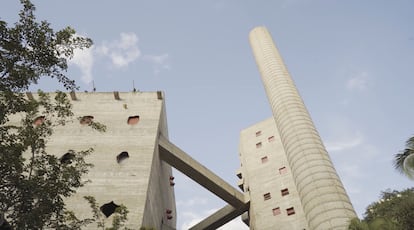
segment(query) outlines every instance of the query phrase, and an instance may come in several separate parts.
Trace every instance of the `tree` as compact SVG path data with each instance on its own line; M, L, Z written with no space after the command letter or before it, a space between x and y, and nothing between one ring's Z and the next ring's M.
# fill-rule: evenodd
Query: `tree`
M10 26L4 21L0 20L0 188L0 229L42 229L46 228L61 229L78 229L94 220L79 220L66 208L63 199L75 193L77 189L86 183L80 179L92 165L85 162L84 157L92 152L92 149L78 152L70 151L69 159L64 160L46 152L47 139L53 134L53 128L74 120L70 102L64 93L58 91L53 99L47 94L39 92L39 99L35 100L26 99L22 93L28 89L31 84L36 84L40 78L49 77L54 78L68 90L76 90L75 82L64 75L67 68L67 60L73 56L74 49L91 47L92 43L91 39L77 36L72 28L68 27L55 32L46 21L37 22L34 14L35 6L28 0L21 0L22 8L19 15L19 21ZM22 118L20 123L9 122L17 117ZM104 127L100 125L96 126L101 132ZM34 124L36 118L41 119Z
M395 155L394 160L394 166L399 172L404 174L409 178L413 180L414 180L414 137L412 137L407 140L406 144L406 148Z
M367 208L362 221L355 219L352 220L349 227L350 230L382 230L380 229L389 230L399 230L414 229L414 188L410 188L402 191L389 190L382 192L379 201L370 204Z

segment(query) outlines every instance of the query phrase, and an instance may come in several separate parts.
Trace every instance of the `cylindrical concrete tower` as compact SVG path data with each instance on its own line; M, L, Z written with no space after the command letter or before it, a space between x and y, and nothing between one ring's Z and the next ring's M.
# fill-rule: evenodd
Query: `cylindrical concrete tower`
M272 110L276 124L281 136L282 141L306 217L310 227L312 230L321 229L347 229L350 219L356 217L355 212L342 184L335 170L326 150L298 92L287 70L277 49L273 43L271 36L265 27L256 27L250 33L250 41L253 51Z

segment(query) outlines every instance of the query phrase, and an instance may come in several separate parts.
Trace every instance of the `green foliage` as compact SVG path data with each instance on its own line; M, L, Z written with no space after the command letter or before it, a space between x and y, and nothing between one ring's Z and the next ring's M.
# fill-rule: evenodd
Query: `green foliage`
M348 229L357 230L363 230L367 229L378 230L399 230L414 229L414 188L410 188L402 191L390 190L382 192L380 200L369 205L366 210L364 219L361 222L357 219L352 220Z
M64 125L68 122L73 122L72 106L65 93L57 92L53 98L40 91L38 100L27 100L22 93L42 77L56 78L68 91L76 89L75 83L64 75L67 68L67 59L72 57L75 48L85 48L90 47L92 43L90 39L76 36L74 30L69 27L59 31L55 32L46 21L37 22L34 15L35 7L29 0L21 0L22 8L19 15L19 21L10 26L4 21L0 21L0 192L0 229L8 225L13 229L79 229L92 220L78 220L72 211L67 210L63 201L65 197L69 197L75 193L77 188L82 187L86 182L81 179L88 171L92 165L86 162L84 158L91 153L92 149L77 152L71 151L73 158L68 162L63 162L55 156L46 152L46 144L55 127ZM40 115L45 116L41 125L33 125L34 119ZM21 122L14 122L20 118Z
M72 57L75 48L89 48L92 44L92 39L75 36L75 30L69 27L56 32L52 29L47 21L37 22L34 14L35 6L28 0L20 0L23 8L20 12L20 17L19 21L15 23L13 27L9 27L6 21L0 21L0 53L1 57L0 68L0 91L9 91L20 92L28 89L29 85L38 81L41 77L46 76L55 78L67 88L72 90L76 88L74 81L67 78L64 74L67 68L67 59Z
M93 219L90 219L97 224L97 228L99 229L108 230L132 230L124 226L127 220L127 215L129 211L127 209L124 205L121 205L115 209L115 212L111 215L113 215L112 220L112 226L110 227L105 227L105 218L99 208L95 198L91 196L85 196L84 198L88 201L92 210L93 215Z
M353 218L350 222L350 224L348 230L370 230L370 229L368 225L369 224L364 221L361 221L361 220L357 218Z
M401 173L405 174L410 179L414 180L414 137L412 137L407 140L406 144L406 148L398 153L394 156L394 165L395 169Z

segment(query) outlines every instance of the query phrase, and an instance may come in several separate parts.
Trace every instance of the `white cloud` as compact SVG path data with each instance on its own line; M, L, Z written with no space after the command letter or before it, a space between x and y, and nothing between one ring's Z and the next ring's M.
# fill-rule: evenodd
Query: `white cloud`
M325 142L326 150L327 148L328 152L341 151L348 149L353 148L361 144L363 141L362 135L358 134L355 135L338 141L335 141L331 142L327 141Z
M93 47L82 49L75 49L74 52L73 58L69 60L69 64L72 64L77 66L80 70L82 74L81 79L84 83L89 84L93 79L92 72L92 68L94 63L94 59L93 52L94 47L92 46Z
M362 91L367 89L368 87L369 74L366 72L360 72L351 77L347 82L347 88L350 90L358 90Z
M94 45L88 49L75 49L73 58L69 60L68 64L78 67L81 72L81 80L86 84L92 83L93 77L92 72L95 62L99 61L98 57L109 58L113 67L118 68L125 68L133 62L137 60L142 56L142 59L152 64L153 70L155 75L159 74L162 70L166 70L170 69L169 58L169 54L165 53L158 55L142 55L138 45L139 38L135 33L129 32L131 33L120 33L119 39L109 41L105 41L98 45ZM75 35L79 37L83 35Z
M141 56L141 52L138 47L138 36L134 33L120 33L120 39L109 42L105 42L101 45L96 48L98 54L109 57L112 63L115 67L120 68L128 66L132 62L139 58Z
M166 70L170 69L169 58L169 54L165 53L164 54L158 55L146 55L142 58L147 61L148 61L153 64L154 74L157 75L161 72L162 69Z

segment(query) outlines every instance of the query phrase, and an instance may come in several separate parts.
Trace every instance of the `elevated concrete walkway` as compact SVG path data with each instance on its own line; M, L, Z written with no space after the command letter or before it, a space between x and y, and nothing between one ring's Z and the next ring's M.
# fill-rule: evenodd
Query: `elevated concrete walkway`
M243 213L249 209L249 202L245 202L244 194L240 192L236 189L190 156L163 136L161 134L158 141L160 157L161 159L199 184L225 201L229 204L216 212L191 228L192 230L205 229L215 229L225 224Z

